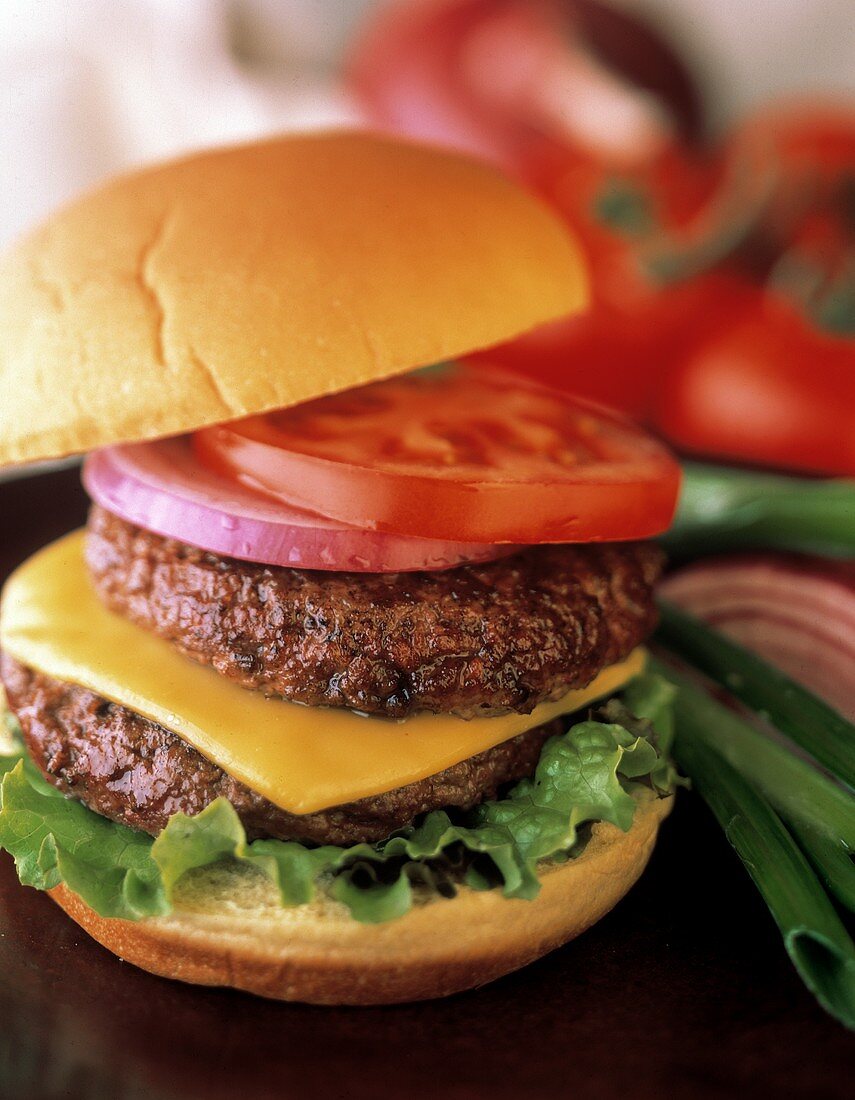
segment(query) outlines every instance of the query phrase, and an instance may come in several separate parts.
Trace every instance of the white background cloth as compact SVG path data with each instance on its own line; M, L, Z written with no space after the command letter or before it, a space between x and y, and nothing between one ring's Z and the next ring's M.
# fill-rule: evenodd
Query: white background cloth
M354 111L335 86L335 70L350 35L377 0L0 0L0 195L0 246L42 217L63 200L117 170L193 148L293 128L354 120ZM697 67L720 123L748 105L782 90L855 88L855 0L621 0L625 5L653 11Z

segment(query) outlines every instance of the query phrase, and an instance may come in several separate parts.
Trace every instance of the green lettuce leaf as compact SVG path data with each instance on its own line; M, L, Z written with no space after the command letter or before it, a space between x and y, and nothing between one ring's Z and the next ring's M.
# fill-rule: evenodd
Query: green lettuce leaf
M63 882L103 916L133 919L169 912L169 906L160 871L151 854L151 838L102 818L79 803L66 799L42 779L32 764L22 758L0 758L0 770L3 774L0 814L0 846L14 857L20 882L42 890L51 889Z
M21 752L0 759L0 846L13 854L22 884L48 890L63 881L100 915L134 920L170 912L175 887L187 872L231 859L250 864L272 879L284 907L308 903L320 888L347 907L355 920L372 924L397 918L410 910L416 889L452 897L461 883L476 889L501 888L506 897L533 899L540 889L536 868L541 861L570 859L584 844L588 824L603 820L628 831L636 808L633 793L642 785L662 795L670 793L678 779L664 749L672 735L669 712L672 689L661 677L644 674L628 685L622 700L612 700L593 718L577 723L545 744L534 776L515 785L504 797L486 802L469 813L430 812L421 822L376 844L316 847L268 839L249 842L232 804L219 798L197 816L175 815L156 839L109 821L64 796L46 782Z

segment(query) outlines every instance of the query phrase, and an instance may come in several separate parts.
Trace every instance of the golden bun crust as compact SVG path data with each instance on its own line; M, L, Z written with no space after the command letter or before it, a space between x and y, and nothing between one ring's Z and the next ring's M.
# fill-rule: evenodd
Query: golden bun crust
M90 935L123 959L156 974L197 984L233 987L271 998L320 1004L386 1004L434 998L477 987L525 965L574 938L601 918L619 901L640 876L653 849L659 824L670 811L673 798L640 797L632 829L627 834L603 822L594 827L592 839L579 857L567 863L542 867L542 889L534 901L508 900L497 891L477 892L463 888L454 900L436 899L417 906L402 918L382 925L364 925L352 920L340 904L324 899L291 910L276 905L269 882L256 872L220 869L187 877L174 914L136 923L99 917L62 885L51 892L56 902Z
M500 342L582 306L586 293L583 264L560 223L541 204L495 172L459 155L370 135L344 132L299 136L207 152L123 177L69 205L0 259L0 465L66 455L117 442L161 437L303 401Z

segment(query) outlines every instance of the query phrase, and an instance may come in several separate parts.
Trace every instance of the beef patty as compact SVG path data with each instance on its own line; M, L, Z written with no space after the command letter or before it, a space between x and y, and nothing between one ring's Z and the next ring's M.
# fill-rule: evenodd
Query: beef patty
M442 571L387 575L305 571L235 561L155 535L94 506L90 512L87 561L98 593L107 606L143 628L171 641L178 650L246 687L310 705L342 706L399 719L419 709L474 715L513 710L529 713L538 702L588 684L601 669L625 657L650 633L655 621L653 587L661 568L661 552L650 543L537 546L501 560Z
M289 814L229 776L170 731L87 690L27 669L5 653L0 660L0 670L10 707L19 720L30 756L52 784L106 818L157 835L174 813L196 814L220 795L232 802L250 838L265 837L342 845L381 839L431 809L447 807L467 808L495 795L500 786L533 773L545 740L562 729L560 720L541 726L419 782L382 794L307 815Z

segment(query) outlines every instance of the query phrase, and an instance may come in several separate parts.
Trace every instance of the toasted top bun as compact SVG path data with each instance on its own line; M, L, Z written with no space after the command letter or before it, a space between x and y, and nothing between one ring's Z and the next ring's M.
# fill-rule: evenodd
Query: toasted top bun
M99 917L63 885L51 891L54 900L95 939L122 958L156 974L198 984L230 986L272 998L323 1004L380 1004L434 998L476 987L521 967L580 934L607 913L639 878L653 849L659 824L670 811L673 798L660 799L648 792L639 794L634 821L627 834L607 823L596 823L584 852L567 862L540 865L541 891L533 901L505 898L499 890L475 891L462 886L453 901L436 897L417 905L400 919L377 925L357 923L341 905L324 896L307 905L282 909L271 882L256 870L232 862L190 873L181 881L173 915L135 922Z
M71 204L17 244L0 262L0 465L76 453L111 443L159 437L300 402L494 344L582 306L587 288L578 252L558 221L536 200L490 169L458 155L360 133L333 133L285 138L208 152L125 176Z

